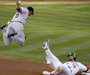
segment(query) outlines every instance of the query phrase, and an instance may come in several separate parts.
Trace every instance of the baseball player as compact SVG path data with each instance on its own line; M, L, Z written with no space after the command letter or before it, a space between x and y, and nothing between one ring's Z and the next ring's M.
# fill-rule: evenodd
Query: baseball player
M0 28L1 30L2 28L3 36L3 37L5 45L10 45L13 39L15 42L16 42L21 45L24 45L25 40L24 27L25 24L29 16L33 15L34 11L33 7L30 6L26 8L22 7L20 7L21 2L19 1L17 1L16 4L16 8L17 12L14 16L10 23L9 23L7 28L6 25L2 25Z
M86 72L90 69L88 68L84 65L79 62L76 62L76 54L72 52L70 54L69 52L68 59L69 61L63 64L63 62L62 64L60 60L59 62L59 59L55 56L53 55L49 48L49 40L46 40L43 44L43 49L44 49L46 54L46 58L47 62L45 63L49 64L50 67L53 71L52 72L44 71L43 72L44 75L75 75L77 72L82 71L84 71Z

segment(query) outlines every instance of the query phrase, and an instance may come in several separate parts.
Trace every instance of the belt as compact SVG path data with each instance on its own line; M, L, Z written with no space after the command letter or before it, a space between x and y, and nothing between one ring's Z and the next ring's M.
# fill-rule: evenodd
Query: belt
M22 24L23 26L24 24L20 21L10 21L13 22L18 22Z

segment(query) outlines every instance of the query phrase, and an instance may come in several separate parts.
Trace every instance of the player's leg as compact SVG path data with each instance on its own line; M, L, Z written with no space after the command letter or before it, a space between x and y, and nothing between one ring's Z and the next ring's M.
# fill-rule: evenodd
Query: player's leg
M8 37L7 36L7 29L6 25L2 25L0 28L1 30L2 28L3 38L5 45L10 45L12 41L12 39Z
M25 39L24 31L19 32L17 35L14 36L14 41L21 45L21 46L24 45Z
M11 23L8 25L7 32L7 36L9 37L13 36L17 34L14 29L13 27L13 23Z
M62 66L62 70L63 70L62 74L67 75L72 75L71 71L70 70L66 64L63 64Z
M62 74L67 75L71 75L70 71L66 65L61 63L57 57L53 55L49 48L49 41L47 39L43 44L43 49L44 49L47 56L46 60L47 59L48 59L47 62L48 60L50 64L50 61L54 68L54 71L50 72L47 73L54 74L52 73L57 74L57 73L60 75ZM43 74L46 74L44 72L46 71L43 71ZM60 72L61 73L59 73L59 72ZM64 72L64 73L63 74L63 72Z
M24 45L25 39L25 37L23 25L17 22L13 22L15 23L12 23L12 27L15 33L18 33L16 35L11 38L16 42L21 45Z
M49 61L50 59L52 66L53 64L54 69L55 69L60 66L61 68L62 66L62 64L56 56L54 56L50 50L51 49L47 49L46 51L45 49L45 52L48 58Z
M49 41L47 39L43 44L43 49L44 49L47 56L47 58L46 58L49 63L51 62L52 66L53 64L54 69L55 69L60 66L62 69L62 64L56 56L55 57L51 51L50 52L49 45Z

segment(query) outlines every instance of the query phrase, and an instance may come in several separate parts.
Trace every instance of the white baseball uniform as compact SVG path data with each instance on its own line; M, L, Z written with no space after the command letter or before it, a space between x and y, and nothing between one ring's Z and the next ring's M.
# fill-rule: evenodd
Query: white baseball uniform
M69 61L63 64L63 62L62 64L60 60L59 62L59 59L55 56L53 55L49 48L46 50L45 50L47 57L46 56L47 64L52 64L55 70L60 66L61 71L62 75L75 75L77 72L82 71L86 71L87 69L87 67L82 64L78 62L73 61Z
M5 45L10 45L12 41L13 40L20 44L21 45L23 45L25 41L24 28L24 26L28 18L28 14L29 12L27 8L20 7L22 12L17 12L14 16L10 23L9 24L7 28L5 27L3 30L3 37ZM13 33L18 33L16 35L11 37L7 37L8 34L15 34Z

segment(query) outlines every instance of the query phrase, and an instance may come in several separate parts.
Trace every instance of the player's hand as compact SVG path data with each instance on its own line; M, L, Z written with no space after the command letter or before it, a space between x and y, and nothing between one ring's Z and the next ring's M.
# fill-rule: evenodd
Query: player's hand
M20 6L21 2L22 1L17 1L16 4L18 6Z

